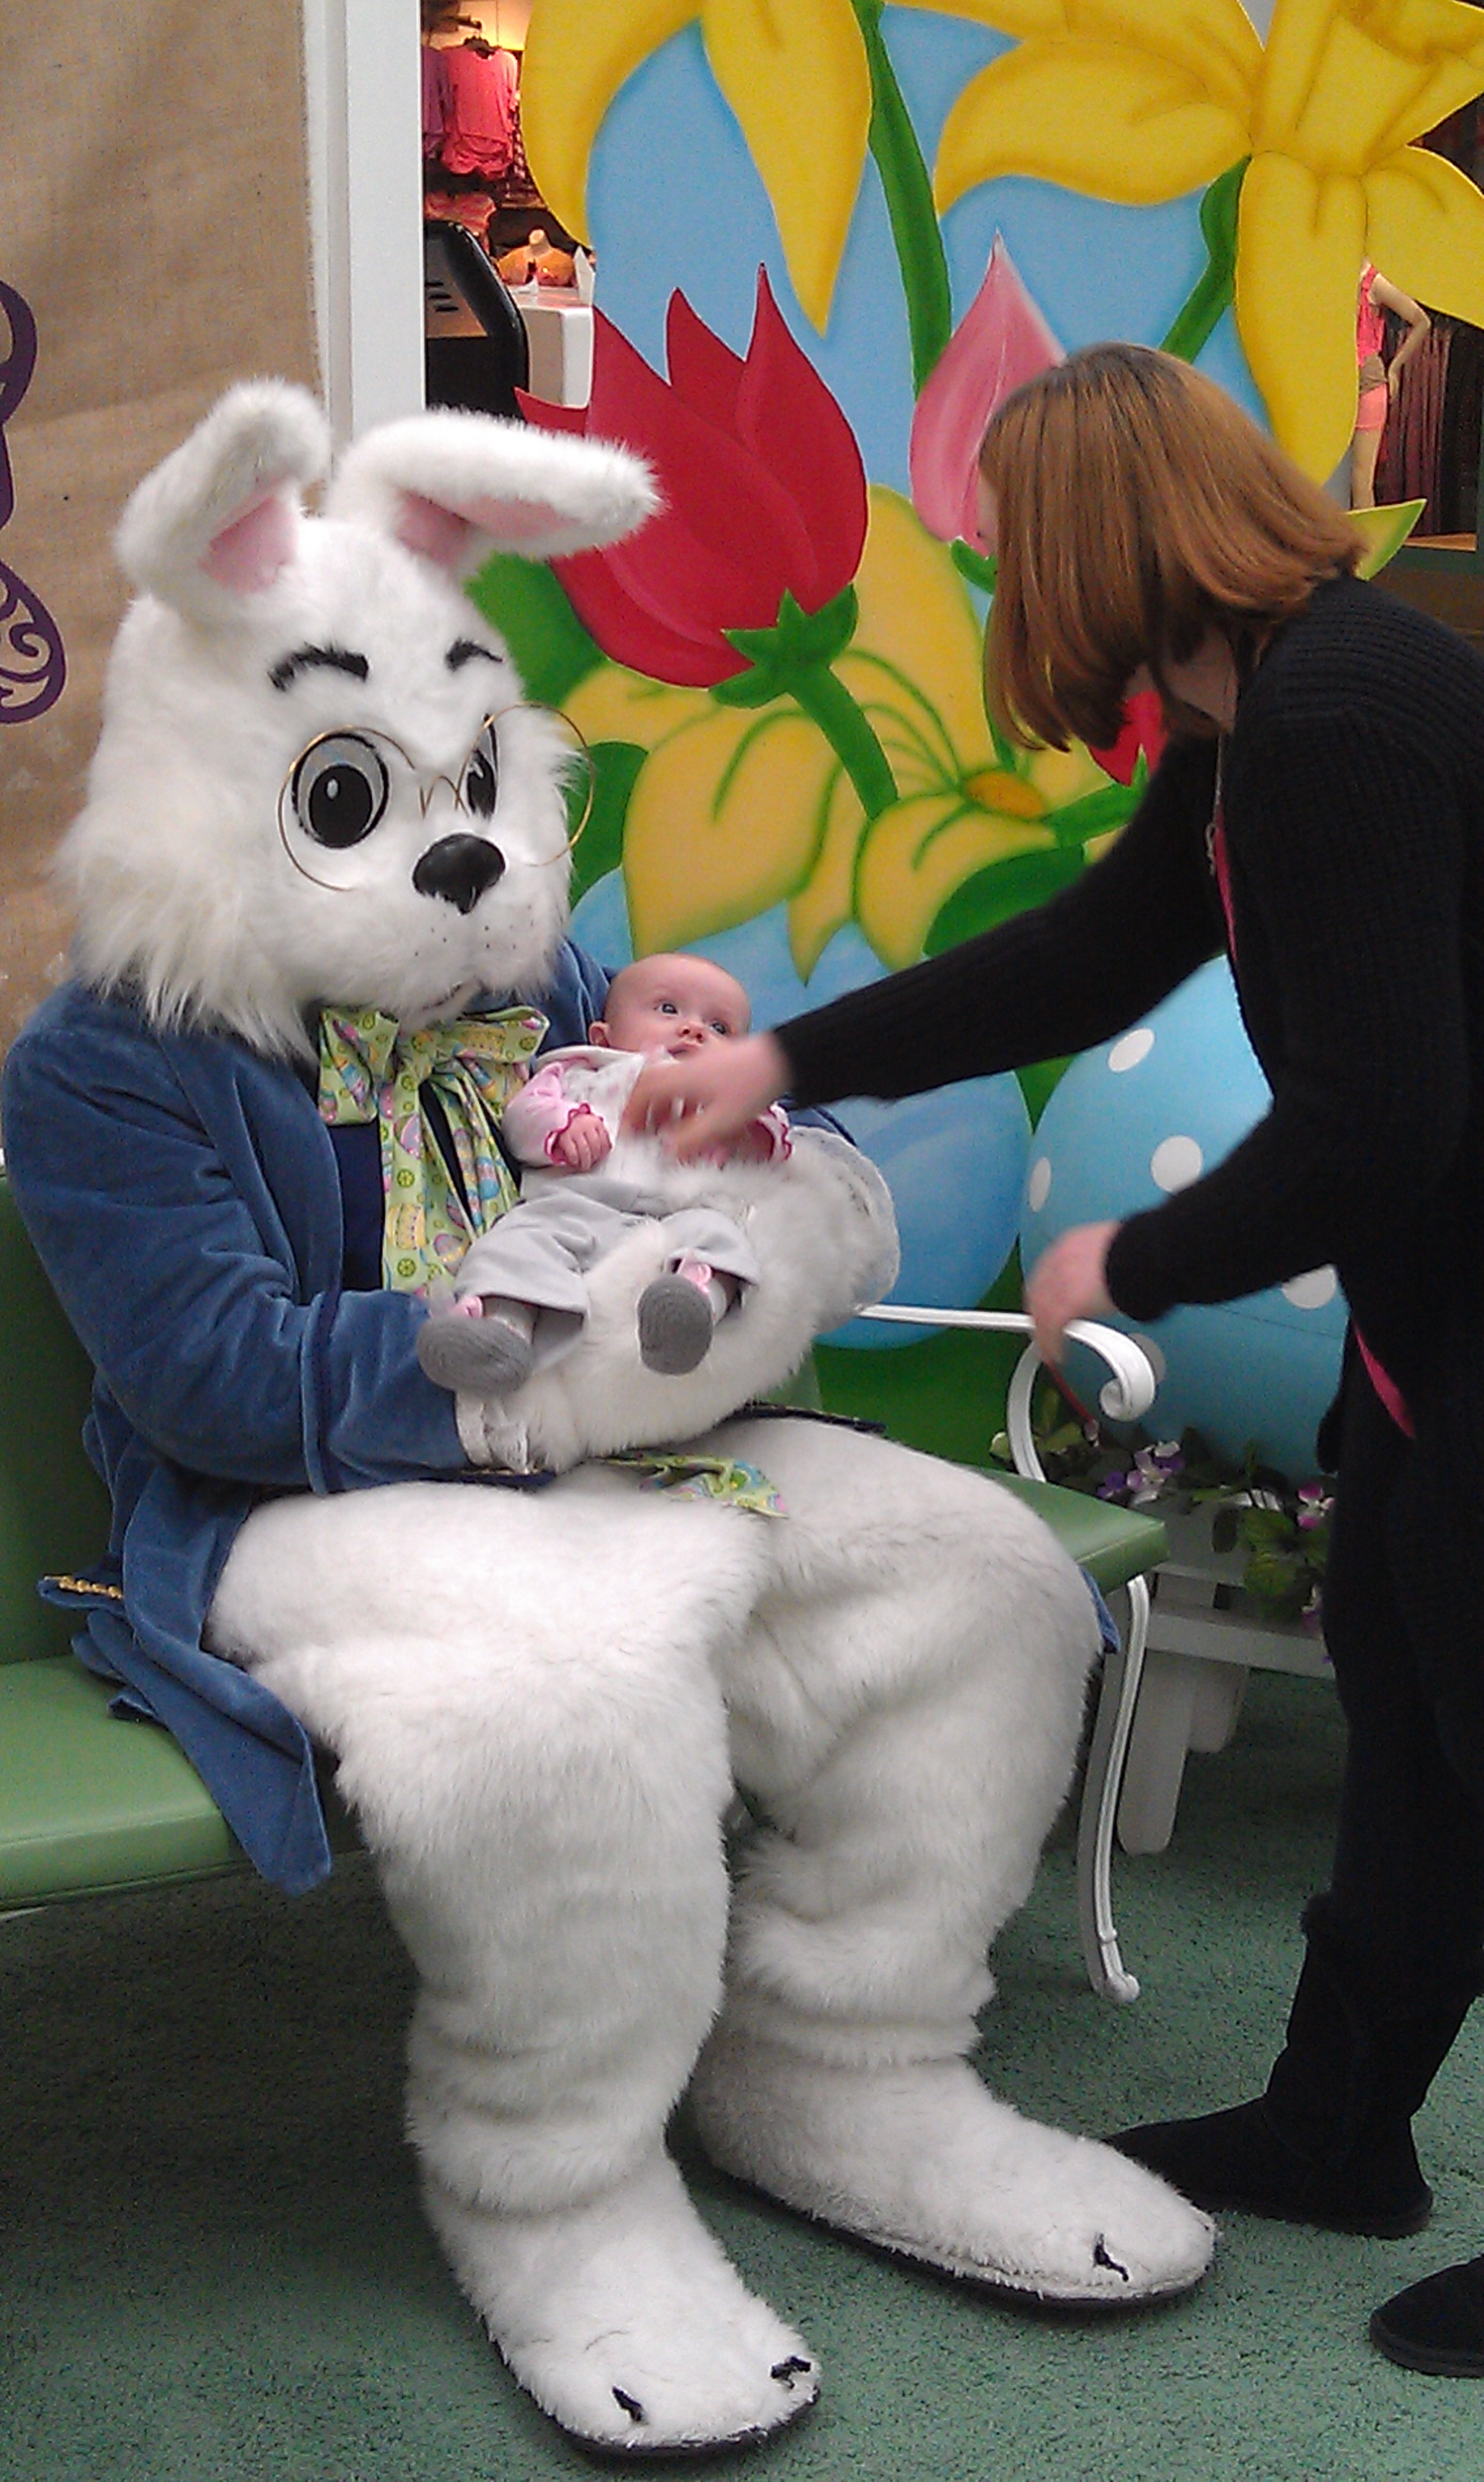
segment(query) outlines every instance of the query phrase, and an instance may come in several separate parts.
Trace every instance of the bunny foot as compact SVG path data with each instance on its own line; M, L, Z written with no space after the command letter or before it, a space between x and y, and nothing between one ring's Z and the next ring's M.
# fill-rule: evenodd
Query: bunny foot
M498 2213L465 2204L430 2179L424 2191L429 2213L462 2284L517 2381L565 2432L589 2445L634 2457L751 2445L799 2416L818 2397L818 2365L804 2341L745 2287L696 2215L670 2158L661 2154L611 2193L591 2203L536 2213Z
M962 2059L861 2067L807 2059L752 2036L719 2033L707 2046L691 2090L691 2107L703 2144L717 2165L799 2210L885 2249L987 2286L1055 2304L1133 2306L1182 2292L1199 2281L1212 2255L1214 2226L1168 2186L1101 2145L1028 2122L994 2097Z

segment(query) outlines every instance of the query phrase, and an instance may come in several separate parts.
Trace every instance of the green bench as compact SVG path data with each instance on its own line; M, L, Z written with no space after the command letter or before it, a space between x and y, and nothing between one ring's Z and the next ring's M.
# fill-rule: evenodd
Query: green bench
M0 1912L65 1898L192 1880L250 1866L189 1761L161 1729L109 1714L110 1689L68 1652L72 1622L36 1593L40 1575L86 1571L107 1543L108 1501L80 1445L91 1374L20 1223L8 1186L0 1176ZM1122 1968L1111 1920L1107 1883L1114 1806L1142 1659L1141 1612L1147 1618L1146 1571L1165 1553L1164 1529L1150 1519L1019 1475L1004 1485L1030 1500L1108 1596L1123 1588L1133 1598L1123 1656L1106 1666L1083 1801L1079 1872L1083 1950L1093 1983L1112 1998L1132 1998L1138 1987ZM1026 1365L1011 1392L1011 1432L1022 1464L1033 1463L1024 1413L1030 1376ZM930 1313L935 1320L1013 1324L1010 1314Z

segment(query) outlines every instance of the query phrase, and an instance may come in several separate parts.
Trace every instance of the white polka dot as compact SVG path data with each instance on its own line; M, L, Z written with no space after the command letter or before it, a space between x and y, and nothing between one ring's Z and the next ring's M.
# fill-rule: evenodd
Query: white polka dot
M1199 1144L1188 1135L1174 1135L1159 1143L1150 1160L1150 1173L1157 1186L1167 1193L1178 1191L1197 1180L1203 1169L1204 1157Z
M1158 1342L1146 1333L1135 1333L1131 1339L1141 1348L1149 1360L1158 1385L1162 1383L1167 1374L1167 1362L1165 1355Z
M1032 1211L1039 1212L1045 1206L1052 1184L1052 1166L1048 1157L1042 1155L1033 1163L1028 1174L1027 1191L1028 1204Z
M1338 1291L1338 1279L1333 1266L1325 1266L1294 1278L1281 1286L1283 1296L1295 1307L1304 1309L1318 1309L1328 1305Z
M1121 1073L1137 1066L1148 1054L1154 1045L1156 1038L1151 1028L1142 1027L1125 1034L1112 1046L1107 1056L1107 1068L1115 1073Z

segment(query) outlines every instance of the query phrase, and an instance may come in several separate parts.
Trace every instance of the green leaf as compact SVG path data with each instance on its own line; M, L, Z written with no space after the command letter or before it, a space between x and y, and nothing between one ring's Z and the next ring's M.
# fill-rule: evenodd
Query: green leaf
M981 552L960 538L950 545L950 557L955 567L968 582L992 596L996 588L998 576L997 557Z
M570 901L574 907L589 887L620 867L628 805L647 754L641 747L619 743L599 743L590 750L594 772L593 801L588 819L573 851Z
M1237 1529L1241 1541L1257 1549L1277 1545L1290 1545L1295 1539L1296 1530L1293 1521L1284 1510L1249 1509L1241 1510L1237 1522Z
M1135 785L1124 786L1113 781L1047 815L1044 823L1055 835L1059 845L1080 847L1092 837L1107 833L1124 825L1137 805L1141 790Z
M719 704L743 709L760 707L787 694L789 685L787 674L771 664L758 664L742 673L711 684L710 694Z
M812 670L832 665L851 642L858 620L858 599L853 586L848 586L815 613L806 613L788 589L780 598L777 621L771 628L724 630L721 635L751 662L785 673L794 669Z
M939 911L924 940L924 955L933 956L1020 912L1044 902L1081 875L1084 865L1080 846L1068 847L1013 857L986 866L962 883Z
M1359 565L1357 573L1364 579L1372 578L1392 560L1414 530L1426 506L1425 498L1348 512L1349 520L1367 539L1367 547Z
M467 590L476 606L503 635L530 698L560 708L578 684L603 660L602 651L582 623L560 581L550 568L510 554L496 554L469 582Z

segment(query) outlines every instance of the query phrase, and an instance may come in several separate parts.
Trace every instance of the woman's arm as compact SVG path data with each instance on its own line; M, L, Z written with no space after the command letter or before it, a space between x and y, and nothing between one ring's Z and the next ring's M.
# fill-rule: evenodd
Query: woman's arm
M763 1034L644 1072L631 1098L625 1125L665 1131L676 1154L689 1158L734 1137L745 1119L782 1092L806 1106L859 1093L891 1098L1079 1050L1118 1032L1180 983L1221 944L1202 834L1213 798L1214 744L1172 744L1133 818L1109 852L1055 900L941 955Z
M1420 348L1432 325L1428 312L1378 272L1372 278L1370 290L1372 301L1404 322L1405 331L1388 368L1387 383L1390 392L1394 395L1402 369Z
M1201 1180L1122 1226L1107 1254L1108 1288L1119 1308L1144 1321L1179 1304L1233 1300L1363 1251L1372 1261L1411 1232L1453 1161L1468 1118L1471 1073L1461 923L1465 834L1455 786L1393 714L1356 712L1265 728L1259 771L1244 790L1242 837L1231 843L1243 988L1281 1045L1272 1108L1235 1150ZM1229 819L1237 814L1239 779L1234 762Z

